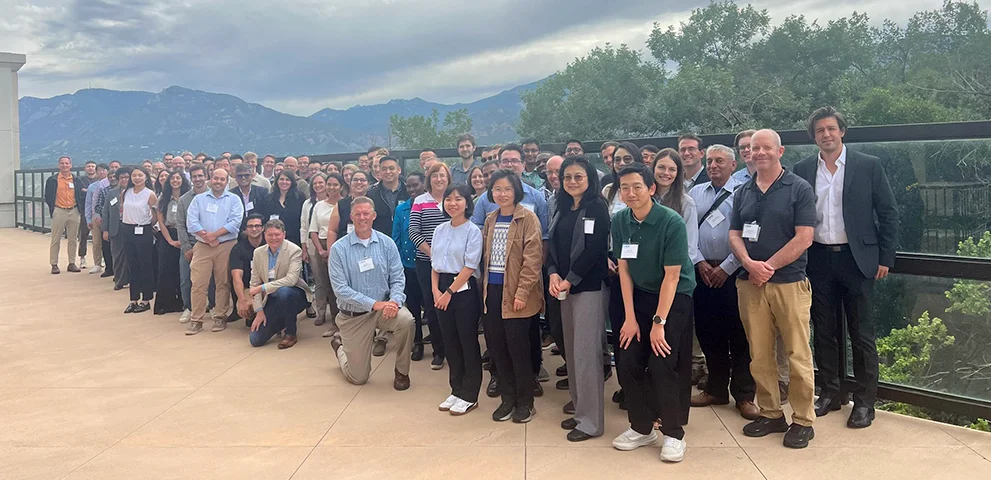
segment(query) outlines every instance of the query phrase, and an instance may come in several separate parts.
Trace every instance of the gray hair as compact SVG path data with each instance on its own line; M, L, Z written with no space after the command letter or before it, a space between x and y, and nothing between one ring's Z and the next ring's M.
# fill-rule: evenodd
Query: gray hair
M362 204L366 204L370 205L374 211L375 206L374 201L370 198L366 196L360 196L353 199L351 203L352 211L354 206Z
M735 153L733 149L724 145L720 144L713 144L706 149L706 159L710 156L712 152L719 152L725 154L730 160L736 161Z

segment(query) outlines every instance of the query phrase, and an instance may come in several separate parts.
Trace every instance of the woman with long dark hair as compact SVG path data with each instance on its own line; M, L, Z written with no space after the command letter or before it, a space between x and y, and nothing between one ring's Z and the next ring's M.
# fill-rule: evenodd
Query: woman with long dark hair
M125 253L130 269L130 302L123 313L140 313L151 309L150 302L154 295L155 282L153 274L154 236L152 226L155 222L155 211L158 199L148 182L152 177L144 167L136 167L131 171L129 187L121 193L120 205Z
M472 201L487 193L487 188L481 166L474 166L468 172L469 185L472 190Z
M680 155L675 149L665 148L659 152L655 158L653 171L656 187L654 198L658 203L671 209L680 215L686 223L688 242L689 256L695 264L703 260L698 249L698 214L694 200L686 191L684 183L684 166Z
M300 235L301 210L305 199L298 186L295 174L290 169L285 169L276 176L269 195L266 210L268 214L268 220L279 219L285 224L285 239L300 247L301 240Z
M153 190L156 195L157 196L161 197L165 186L169 181L170 172L164 169L157 172L154 179Z
M179 257L181 250L177 229L186 227L179 224L177 217L180 197L192 187L182 171L176 170L170 172L158 202L157 212L159 231L156 235L158 267L154 311L156 315L183 311L183 304L181 296L179 273Z

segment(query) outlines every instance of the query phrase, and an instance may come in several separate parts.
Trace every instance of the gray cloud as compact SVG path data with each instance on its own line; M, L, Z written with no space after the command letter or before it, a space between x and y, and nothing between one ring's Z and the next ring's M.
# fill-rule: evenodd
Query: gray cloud
M277 2L214 0L210 2L143 0L0 0L0 11L13 12L7 21L0 19L0 39L14 38L10 49L29 54L28 64L21 72L21 92L26 95L47 96L92 86L156 91L173 84L204 90L229 93L288 112L307 115L326 106L339 107L417 96L436 101L467 101L549 75L596 45L626 43L641 49L653 22L676 23L706 1L590 0L495 0L484 2L460 2L456 0L284 0ZM776 21L793 12L830 18L865 9L876 21L886 17L900 19L884 1L822 3L801 0L767 5ZM939 0L909 0L896 6L901 12L938 7Z

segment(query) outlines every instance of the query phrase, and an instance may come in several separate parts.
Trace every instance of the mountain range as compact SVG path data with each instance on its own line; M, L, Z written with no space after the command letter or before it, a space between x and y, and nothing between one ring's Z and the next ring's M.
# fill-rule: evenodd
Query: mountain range
M275 155L335 153L361 151L373 144L388 145L389 117L394 114L406 117L416 115L429 116L435 108L442 117L446 112L465 108L473 120L473 132L480 144L501 143L517 139L515 128L522 108L521 93L536 88L539 81L517 87L471 103L445 104L429 102L419 98L395 100L382 104L352 107L345 110L323 109L308 117L287 114L226 94L213 93L172 86L158 93L99 89L86 89L45 99L24 96L19 102L21 159L22 168L50 166L59 155L69 155L79 162L88 160L105 161L116 159L128 163L147 158L159 158L166 151L201 151L215 155L222 151L270 153Z

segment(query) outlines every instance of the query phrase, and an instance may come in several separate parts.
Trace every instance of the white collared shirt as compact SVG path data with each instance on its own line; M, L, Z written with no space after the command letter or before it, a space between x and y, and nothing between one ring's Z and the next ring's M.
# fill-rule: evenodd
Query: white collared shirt
M686 191L690 191L696 184L701 173L704 169L704 165L693 175L691 179L687 179L683 181Z
M846 158L847 149L844 145L836 162L837 168L836 173L830 173L820 153L818 158L815 189L817 197L816 206L818 221L814 231L814 242L830 245L847 244L848 242L843 215L843 194Z

